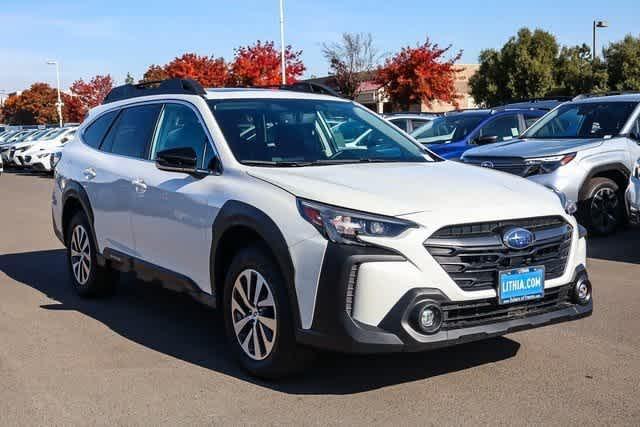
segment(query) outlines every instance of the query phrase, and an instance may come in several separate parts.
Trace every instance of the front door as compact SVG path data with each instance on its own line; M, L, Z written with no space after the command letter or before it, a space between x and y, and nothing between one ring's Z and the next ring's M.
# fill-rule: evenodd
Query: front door
M215 188L219 181L215 176L197 177L184 173L159 170L153 162L147 162L137 170L135 178L139 185L133 198L132 221L136 250L141 259L187 277L193 281L205 292L211 292L209 271L212 227L217 210L210 207L208 203L209 196L219 189ZM167 149L192 147L198 155L198 166L206 170L213 155L213 147L197 114L188 104L178 103L167 103L163 108L149 156L150 160L155 160L157 153Z

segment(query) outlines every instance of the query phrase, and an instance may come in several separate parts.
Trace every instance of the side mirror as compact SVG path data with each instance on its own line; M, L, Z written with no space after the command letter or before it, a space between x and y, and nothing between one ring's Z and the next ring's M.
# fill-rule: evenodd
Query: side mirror
M477 145L485 145L494 143L498 142L499 137L494 135L492 136L482 136L477 138L476 141Z
M179 148L176 148L164 150L157 153L156 158L156 167L161 170L191 174L197 173L197 155L195 151L192 147L183 147Z

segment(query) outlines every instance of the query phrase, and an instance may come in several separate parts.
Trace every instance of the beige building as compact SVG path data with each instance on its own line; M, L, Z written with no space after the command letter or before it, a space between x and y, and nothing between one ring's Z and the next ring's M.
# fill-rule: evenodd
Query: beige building
M394 112L393 107L383 87L370 80L366 80L361 83L357 96L356 94L356 101L381 114ZM455 84L456 92L459 97L458 108L463 109L475 108L476 104L470 92L469 78L479 70L479 64L461 64L457 65L461 70L458 74ZM421 112L441 112L450 111L456 109L453 104L440 102L435 102L430 106L424 103L421 105L416 104L410 107L410 111ZM335 88L335 83L332 76L307 80Z

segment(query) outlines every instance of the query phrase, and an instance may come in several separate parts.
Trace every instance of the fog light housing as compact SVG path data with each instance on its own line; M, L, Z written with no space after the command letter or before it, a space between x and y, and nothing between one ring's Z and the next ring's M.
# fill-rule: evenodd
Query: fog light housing
M433 302L429 302L421 305L414 311L416 312L415 319L415 323L420 331L426 334L432 334L438 332L442 326L443 314L438 304Z
M583 305L587 305L591 301L592 293L592 287L590 282L586 276L581 276L577 281L574 287L574 299L577 304Z

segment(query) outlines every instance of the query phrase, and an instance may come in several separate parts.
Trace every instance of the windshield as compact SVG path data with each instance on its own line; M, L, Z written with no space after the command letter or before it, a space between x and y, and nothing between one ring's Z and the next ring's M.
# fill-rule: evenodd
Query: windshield
M385 121L372 113L349 102L317 100L285 99L237 100L211 100L209 104L230 148L238 161L245 164L265 166L303 166L366 162L423 162L432 160L426 151Z
M533 125L523 136L527 138L555 139L560 138L607 138L618 135L632 113L638 104L637 102L591 102L588 103L565 104L550 112Z
M429 122L412 132L412 136L417 139L420 143L427 144L433 144L448 143L461 140L474 131L477 126L485 119L489 117L489 113L474 113L472 114L456 114L439 117Z

